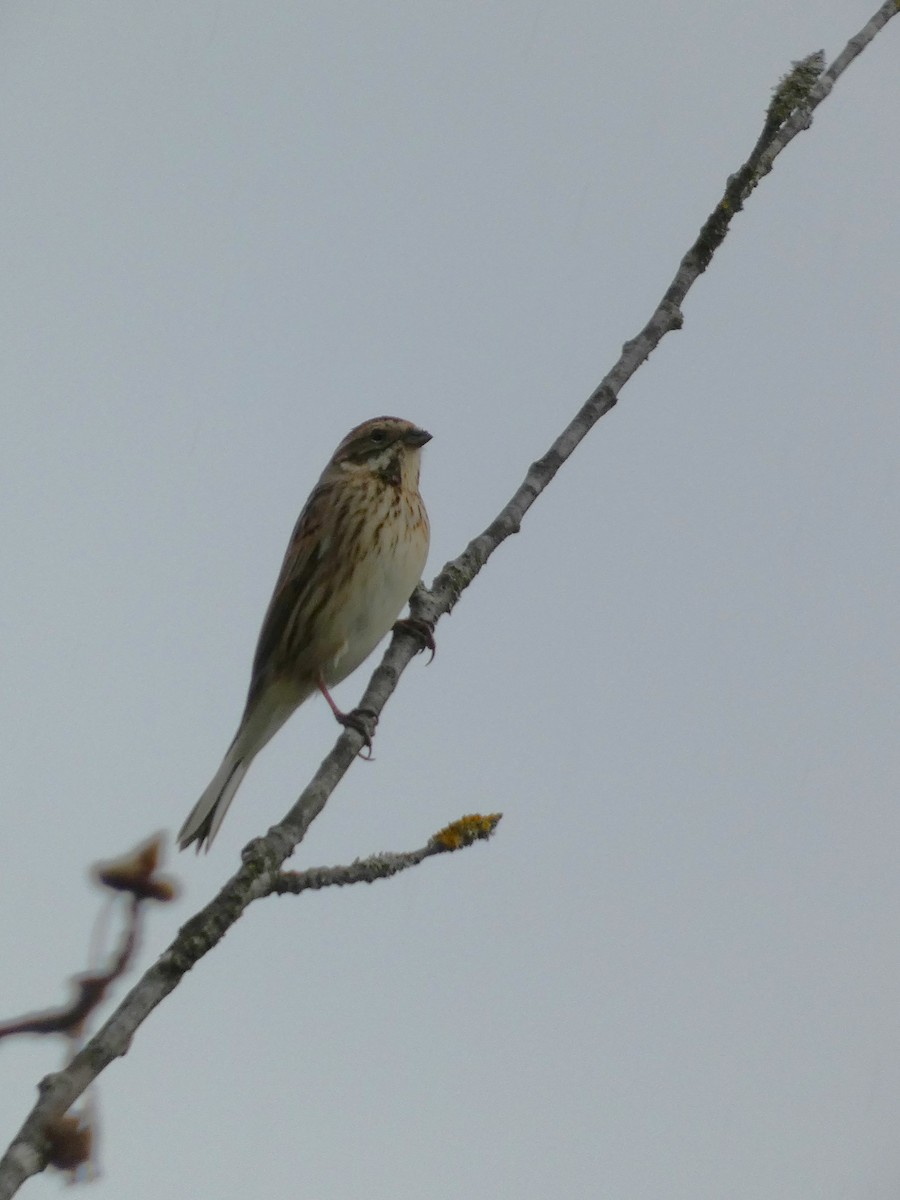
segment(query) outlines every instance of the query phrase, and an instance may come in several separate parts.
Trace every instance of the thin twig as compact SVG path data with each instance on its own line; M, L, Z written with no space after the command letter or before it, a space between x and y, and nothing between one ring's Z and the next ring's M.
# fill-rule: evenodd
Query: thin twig
M344 886L357 883L369 883L388 878L417 865L430 857L455 851L491 836L501 818L501 813L484 816L477 814L464 817L434 835L425 846L413 851L401 852L383 852L344 866L309 868L301 872L280 871L266 883L264 892L257 889L258 894L295 895L307 890L318 890L332 886Z

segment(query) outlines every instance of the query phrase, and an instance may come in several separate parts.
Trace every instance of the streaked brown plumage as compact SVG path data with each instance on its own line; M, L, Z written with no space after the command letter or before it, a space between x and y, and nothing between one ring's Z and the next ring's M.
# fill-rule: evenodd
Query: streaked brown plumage
M342 440L298 517L259 636L245 709L238 730L217 773L186 820L178 836L180 846L209 847L252 760L303 701L319 688L339 720L347 722L327 691L360 666L391 627L422 576L429 545L429 522L418 488L421 448L432 436L405 420L382 416L356 427Z

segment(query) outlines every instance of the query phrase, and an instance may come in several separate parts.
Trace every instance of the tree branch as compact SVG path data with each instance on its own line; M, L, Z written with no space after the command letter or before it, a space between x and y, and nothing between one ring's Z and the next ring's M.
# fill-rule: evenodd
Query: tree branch
M727 235L732 219L790 141L810 124L811 114L847 67L898 11L898 0L887 0L822 75L813 56L801 63L779 84L759 138L747 160L729 180L724 191L644 328L624 345L620 357L545 454L531 465L520 487L487 528L439 572L430 590L418 589L411 605L412 617L433 624L450 611L499 545L518 530L526 513L593 426L616 404L620 391L666 335L682 325L681 304ZM179 934L67 1068L41 1081L39 1099L0 1164L0 1200L8 1200L27 1177L43 1169L47 1154L46 1124L60 1116L113 1059L125 1053L138 1026L202 956L215 946L253 900L268 894L316 886L309 871L297 876L281 873L281 865L297 846L362 747L363 739L357 731L346 729L283 821L244 848L241 867L214 899L184 925ZM396 632L360 703L378 715L393 692L402 673L421 646L420 640L403 629ZM395 870L400 856L384 856Z
M810 90L806 103L798 108L785 122L762 157L758 179L769 173L775 159L798 134L809 127L813 110L828 96L839 77L873 40L890 19L900 13L900 0L886 0L873 16L847 44L831 65L823 72Z
M301 872L280 872L260 885L257 891L258 896L296 894L308 890L319 890L331 886L343 886L361 882L370 883L387 878L419 864L429 857L462 849L478 840L486 840L492 835L502 816L496 813L485 816L478 814L466 816L435 834L423 848L401 853L385 852L356 861L348 866L310 868Z

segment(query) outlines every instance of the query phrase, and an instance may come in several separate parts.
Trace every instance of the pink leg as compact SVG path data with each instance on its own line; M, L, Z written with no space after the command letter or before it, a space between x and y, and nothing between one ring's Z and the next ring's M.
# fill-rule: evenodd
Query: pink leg
M372 760L372 739L364 720L365 716L371 718L375 716L370 710L357 709L349 713L343 712L337 705L330 693L321 674L317 681L318 687L328 704L337 721L343 726L351 728L358 732L364 739L364 747L360 751L360 756L367 760Z

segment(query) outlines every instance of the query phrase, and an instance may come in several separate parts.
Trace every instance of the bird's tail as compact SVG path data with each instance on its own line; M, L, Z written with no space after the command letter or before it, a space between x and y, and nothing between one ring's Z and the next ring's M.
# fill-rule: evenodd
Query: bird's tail
M209 848L250 765L253 755L248 755L245 748L239 744L242 740L239 734L229 748L218 771L191 811L178 834L179 847L183 850L193 842L197 842L197 852Z
M283 686L274 685L263 691L260 697L249 701L236 734L216 774L188 816L178 835L179 847L183 850L193 842L197 842L197 851L209 848L243 779L256 755L282 726L305 696L295 685Z

